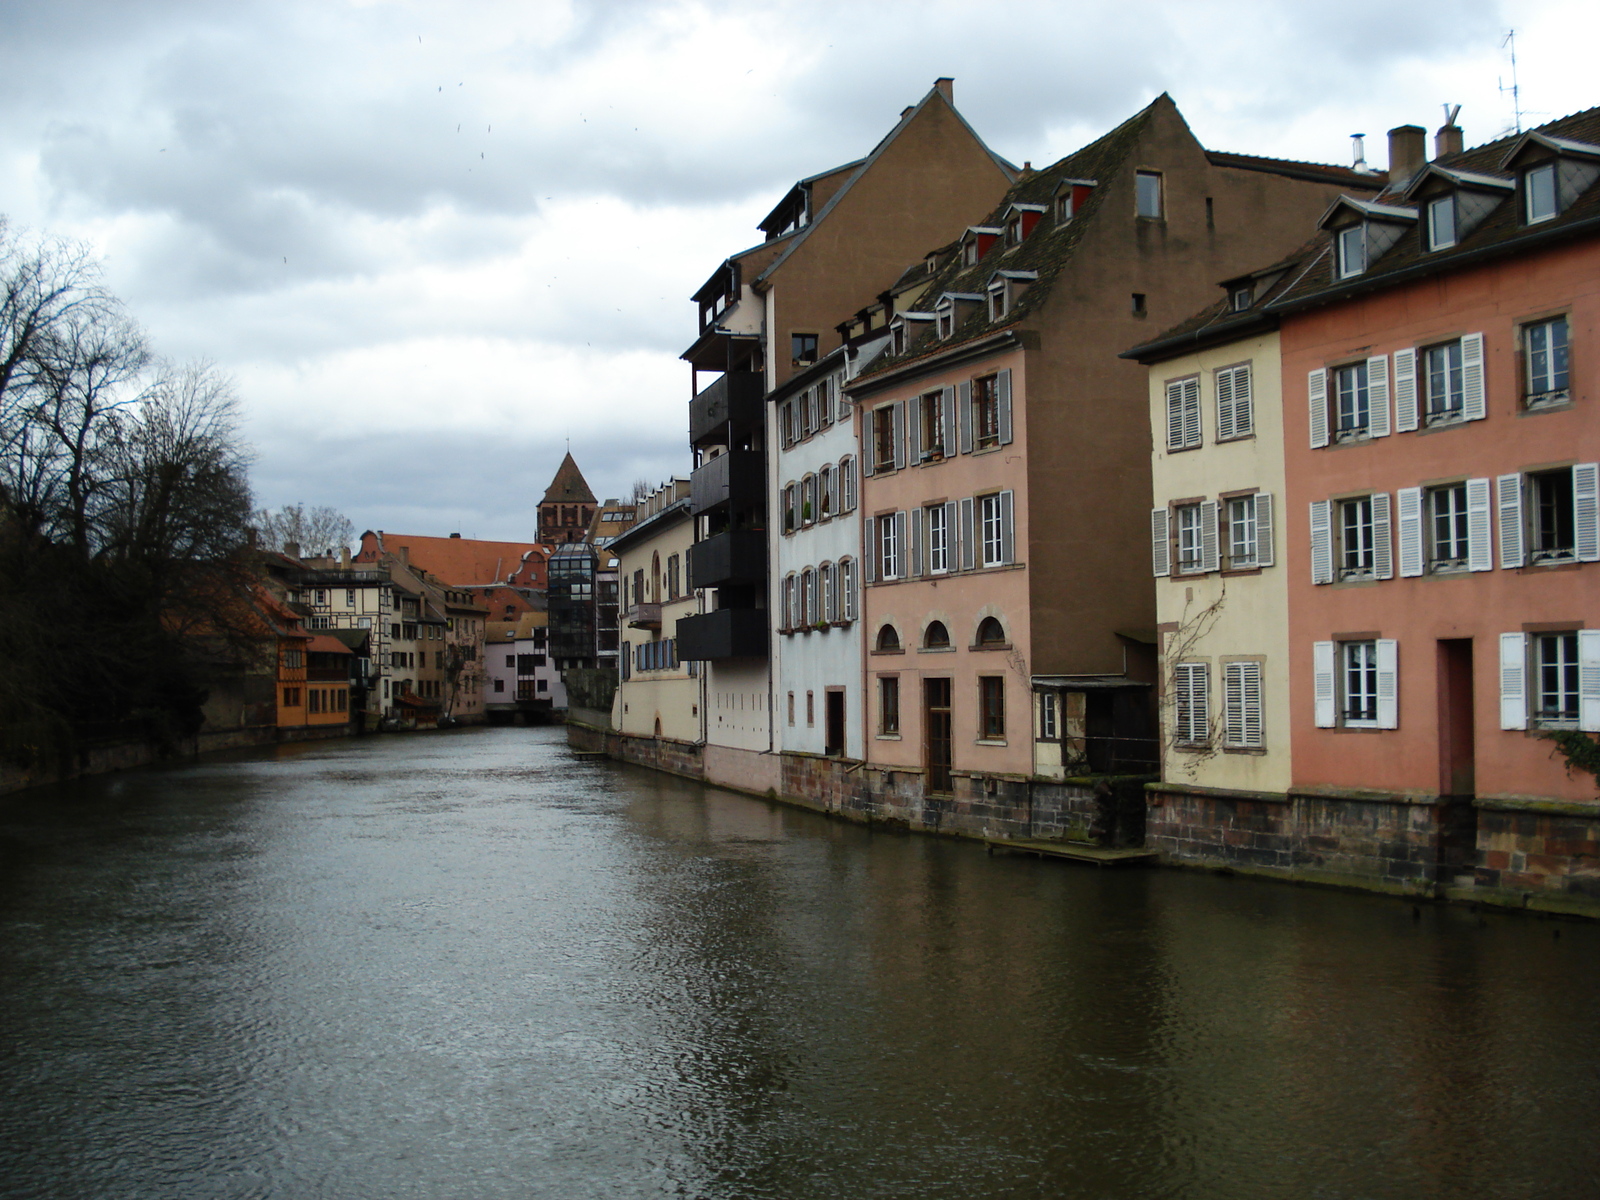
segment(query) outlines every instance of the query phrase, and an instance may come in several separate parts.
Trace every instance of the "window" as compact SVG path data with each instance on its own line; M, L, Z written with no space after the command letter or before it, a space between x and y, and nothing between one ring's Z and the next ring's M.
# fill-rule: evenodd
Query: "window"
M1169 381L1166 386L1167 434L1166 441L1169 452L1200 447L1202 440L1200 410L1200 389L1198 376L1192 376L1184 379Z
M1359 224L1341 229L1335 234L1338 272L1341 279L1361 274L1367 269L1365 226Z
M1006 315L1008 310L1006 289L1004 281L998 279L989 285L987 292L988 302L988 313L990 321L998 321Z
M981 621L977 629L976 646L989 648L1005 646L1007 641L1005 630L1001 622L993 616L988 616Z
M1335 397L1335 440L1348 441L1369 435L1371 427L1371 400L1369 388L1368 363L1361 362L1334 368Z
M1579 639L1577 631L1537 635L1533 636L1534 662L1534 715L1537 724L1548 727L1575 727L1579 717Z
M809 333L796 333L791 335L792 359L791 366L798 367L814 364L818 356L818 335Z
M283 703L285 707L296 707L300 706L301 700L300 695L301 689L297 688L285 688L283 693L284 697Z
M982 449L1000 444L1000 408L997 376L993 375L975 379L972 384L974 434L977 448Z
M1248 286L1233 288L1230 294L1230 307L1232 311L1239 312L1248 310L1253 305L1253 289Z
M979 676L980 698L980 740L1003 740L1005 736L1005 711L1004 676Z
M899 678L890 676L879 678L879 717L878 732L884 735L894 735L900 732L899 691Z
M1427 206L1427 219L1428 249L1436 251L1454 246L1457 241L1457 227L1455 198L1452 194L1432 199Z
M815 709L814 704L814 694L811 690L806 692L806 723L808 727L814 726Z
M1012 562L1012 514L1013 492L1006 491L979 497L979 566L986 567L1004 565Z
M876 649L880 652L899 652L902 648L897 630L890 624L885 623L879 630L876 641Z
M345 606L353 609L356 605L356 594L354 589L346 589L345 598Z
M816 478L812 475L807 475L802 479L800 488L801 502L800 520L803 525L809 525L813 523L816 517L817 510L816 497Z
M1261 663L1256 662L1236 662L1224 664L1224 705L1223 724L1224 746L1237 749L1258 749L1264 747L1262 679Z
M1056 198L1055 207L1055 218L1060 223L1066 223L1074 217L1074 199L1071 189L1061 192Z
M1533 633L1507 633L1500 636L1500 677L1501 727L1505 729L1527 729L1531 723L1536 727L1600 731L1600 630L1586 629Z
M328 600L328 593L326 589L316 589L314 593L314 603L319 606L327 604Z
M680 555L674 554L669 556L667 568L668 590L668 598L674 600L680 598L681 590Z
M509 654L505 656L505 665L508 667L515 667L516 659L515 655Z
M939 301L935 308L935 313L938 335L941 340L950 338L954 331L954 302L947 297Z
M1391 729L1398 727L1398 673L1397 642L1392 639L1375 638L1316 642L1313 646L1314 665L1313 676L1315 726L1327 728L1339 726Z
M1552 219L1557 215L1558 209L1556 183L1556 167L1554 163L1546 163L1528 170L1523 177L1524 185L1526 221L1530 224Z
M1136 172L1136 212L1139 217L1150 218L1161 218L1163 214L1163 196L1162 177L1158 172Z
M1422 366L1425 419L1428 425L1461 419L1464 408L1464 380L1461 343L1457 341L1427 348L1422 351Z
M792 483L785 486L782 497L783 523L783 529L785 533L793 532L797 526L797 487Z
M799 622L804 627L810 627L816 623L816 609L815 600L816 596L815 575L812 569L808 567L801 572L799 577L800 601Z
M818 570L820 599L819 619L832 624L839 619L837 588L837 570L832 564L824 563Z
M493 691L496 693L504 693L505 680L501 678L495 678L493 681ZM626 662L626 655L623 660Z
M1573 471L1566 469L1528 475L1530 514L1530 561L1571 561L1575 557L1576 541L1575 533Z
M1247 569L1258 566L1257 557L1258 525L1257 520L1257 496L1234 497L1226 501L1228 560L1229 569Z
M927 530L927 567L930 574L943 574L950 570L950 505L940 504L931 506L924 510Z
M1180 746L1204 746L1210 741L1209 690L1209 665L1204 663L1177 663L1174 669L1174 743Z
M1216 506L1214 502L1200 502L1176 506L1177 554L1177 570L1181 573L1201 573L1216 569Z
M855 593L854 588L855 566L853 559L844 559L838 565L838 582L840 619L847 622L855 620Z
M946 454L945 390L925 394L917 399L918 427L920 435L920 457L922 461L936 461L942 459Z
M1429 571L1449 571L1465 569L1468 564L1469 546L1467 485L1462 483L1429 489L1425 494L1426 516L1428 523L1427 565Z
M905 322L896 322L891 328L891 346L890 353L897 356L905 353L907 342L907 334Z
M1059 736L1058 711L1058 695L1053 692L1040 692L1039 697L1039 739L1044 740L1057 740Z
M950 641L947 627L940 621L936 620L929 623L924 633L923 644L923 649L950 649Z
M1340 502L1340 555L1339 578L1369 578L1375 572L1375 536L1373 506L1373 498L1369 496Z
M792 630L797 627L799 620L798 585L796 576L791 573L783 580L781 620L783 629Z
M824 465L819 472L817 479L818 506L816 519L823 520L831 518L835 507L835 477L832 465Z
M900 579L904 574L903 549L904 513L882 515L876 521L879 579L884 580Z
M1569 399L1568 354L1568 322L1565 316L1553 318L1523 326L1523 346L1525 363L1524 396L1526 407L1535 408Z
M795 694L792 690L787 693L787 724L791 727L795 725Z
M894 470L897 466L895 418L897 409L895 405L887 405L876 409L872 412L874 467L876 471Z
M1343 706L1341 711L1346 725L1376 725L1378 676L1376 641L1352 641L1340 645Z
M855 457L846 457L839 463L840 499L840 512L850 512L856 508L856 490Z
M1217 436L1221 441L1253 434L1253 406L1250 364L1242 364L1237 366L1221 369L1215 372L1218 431Z

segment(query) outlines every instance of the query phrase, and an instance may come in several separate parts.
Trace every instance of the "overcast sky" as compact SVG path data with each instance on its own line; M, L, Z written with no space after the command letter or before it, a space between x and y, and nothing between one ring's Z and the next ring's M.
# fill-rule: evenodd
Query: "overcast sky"
M941 75L954 76L957 106L997 153L1043 167L1168 91L1208 147L1301 159L1347 163L1350 133L1366 131L1372 163L1383 166L1385 130L1400 123L1441 124L1441 102L1459 103L1469 146L1511 129L1507 30L1514 27L1525 124L1600 104L1593 62L1600 12L1593 0L1348 0L1344 3L868 3L501 2L403 3L326 0L0 0L0 211L19 224L90 240L105 258L109 281L169 357L212 359L237 379L257 456L253 482L259 504L332 503L364 529L531 539L536 505L568 440L598 497L625 495L634 480L687 472L688 368L676 359L696 333L691 294L725 256L760 239L753 225L796 179L864 154Z

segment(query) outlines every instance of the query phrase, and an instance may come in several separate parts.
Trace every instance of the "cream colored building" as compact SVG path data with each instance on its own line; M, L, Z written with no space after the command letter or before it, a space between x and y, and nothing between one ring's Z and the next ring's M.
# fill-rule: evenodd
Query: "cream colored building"
M636 523L612 540L607 549L618 558L620 609L619 685L612 704L612 727L627 735L693 744L699 742L703 682L696 663L679 660L674 632L678 619L693 614L696 605L687 580L687 555L694 538L689 479L674 479L639 503Z
M1291 784L1287 585L1280 354L1275 322L1257 307L1281 281L1267 272L1263 277L1230 281L1227 300L1155 342L1127 352L1148 366L1152 448L1151 568L1157 597L1162 773L1165 782L1235 791L1283 793Z

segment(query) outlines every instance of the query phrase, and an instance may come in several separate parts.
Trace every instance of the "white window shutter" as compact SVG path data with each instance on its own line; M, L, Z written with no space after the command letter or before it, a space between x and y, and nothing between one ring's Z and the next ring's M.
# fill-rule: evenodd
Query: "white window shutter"
M1329 440L1329 413L1327 391L1327 369L1316 369L1308 373L1308 391L1310 443L1311 448L1327 447Z
M1418 487L1400 489L1397 494L1398 506L1399 573L1401 577L1417 577L1424 573L1422 502L1422 489Z
M924 527L923 514L925 510L918 508L909 512L910 577L921 577L924 573L924 544L923 531Z
M1202 444L1202 429L1200 411L1200 390L1198 377L1193 377L1184 382L1183 404L1184 414L1183 421L1185 446L1189 448L1197 447Z
M1578 636L1579 682L1579 727L1581 731L1600 732L1600 629L1579 630Z
M1275 560L1272 494L1265 492L1257 492L1254 499L1256 527L1256 567L1273 567Z
M1575 555L1578 560L1586 562L1600 561L1600 463L1576 464L1572 469L1574 517Z
M974 506L973 498L965 497L960 500L959 540L960 566L962 570L973 570L975 565Z
M1313 644L1313 666L1314 722L1317 727L1328 728L1334 727L1337 722L1335 676L1335 644L1331 641L1318 641Z
M906 437L908 449L908 464L915 465L921 462L924 451L921 441L923 428L922 409L925 400L920 397L907 402L906 410L907 419L906 428Z
M971 387L970 381L962 381L958 387L959 441L959 452L965 454L973 453L973 421Z
M1170 452L1184 449L1184 433L1183 380L1169 382L1166 387L1167 435L1167 448Z
M1002 563L1009 564L1015 562L1014 545L1014 492L1009 489L1000 493L1001 521Z
M1367 359L1367 374L1369 398L1369 437L1387 437L1391 431L1389 364L1387 356L1379 355Z
M1484 419L1486 415L1486 399L1483 336L1480 332L1462 336L1461 342L1463 381L1463 417L1469 420Z
M1508 474L1497 477L1497 489L1501 566L1504 570L1523 567L1525 558L1522 510L1522 478L1520 474Z
M1233 370L1234 430L1235 436L1244 436L1253 433L1253 413L1252 368L1247 363Z
M1233 371L1229 370L1220 370L1213 373L1216 397L1217 423L1217 440L1225 440L1235 436L1234 395Z
M1488 478L1468 479L1466 483L1468 532L1468 565L1470 571L1489 571L1493 569L1492 525L1491 515L1490 482Z
M1313 584L1331 584L1334 578L1331 515L1331 501L1315 501L1310 503L1311 564Z
M1527 729L1528 724L1528 710L1526 686L1527 666L1527 634L1518 632L1500 634L1500 728L1511 730Z
M871 583L875 581L878 554L877 527L877 519L869 516L865 521L864 552L862 556L864 582Z
M997 373L995 386L997 398L999 444L1009 444L1013 439L1011 377L1011 369L1005 368Z
M1395 579L1395 544L1394 523L1390 522L1389 511L1389 493L1385 491L1373 491L1373 579Z
M1201 542L1201 572L1212 572L1219 569L1218 505L1217 501L1203 501L1200 506Z
M1151 509L1151 533L1153 574L1157 577L1170 577L1170 554L1169 509L1164 506Z
M1415 431L1418 427L1418 411L1415 368L1415 349L1397 350L1394 355L1394 384L1395 428L1397 432Z
M1394 639L1377 639L1375 643L1376 653L1376 727L1383 729L1394 729L1398 727L1398 671L1397 654L1398 642Z

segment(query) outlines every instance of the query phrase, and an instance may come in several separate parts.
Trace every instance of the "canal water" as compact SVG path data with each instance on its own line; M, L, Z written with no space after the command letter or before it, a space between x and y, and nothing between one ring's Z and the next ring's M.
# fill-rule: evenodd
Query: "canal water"
M0 799L0 1196L69 1198L928 1197L1576 1197L1600 1195L1600 929L1173 870L1105 871L1022 858L991 858L972 844L877 832L569 753L559 730L485 729L295 746L171 769L138 772Z

